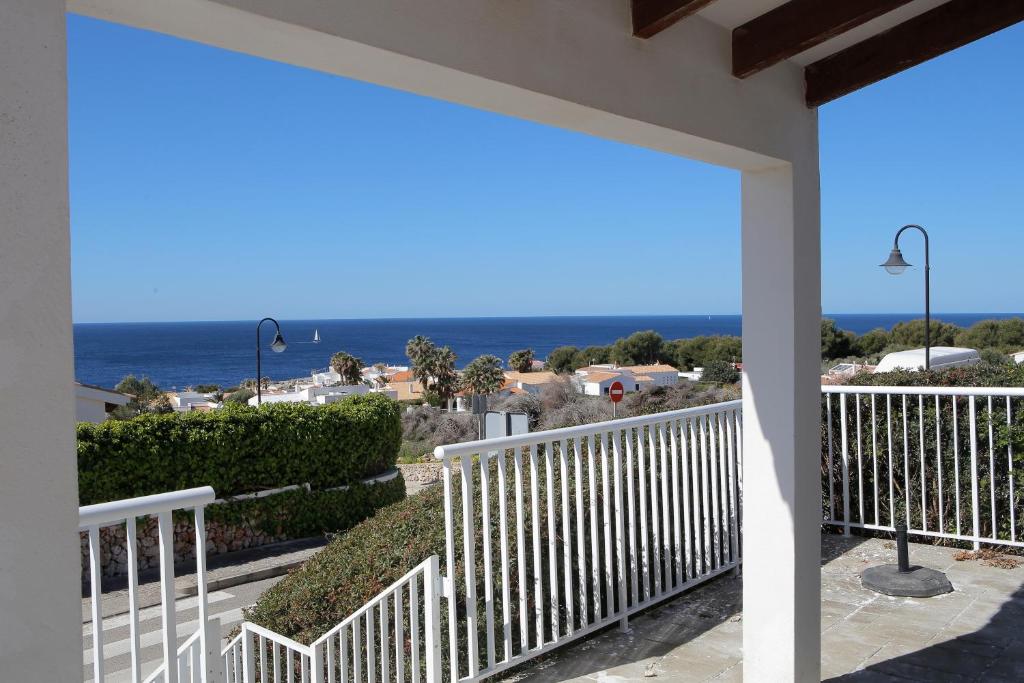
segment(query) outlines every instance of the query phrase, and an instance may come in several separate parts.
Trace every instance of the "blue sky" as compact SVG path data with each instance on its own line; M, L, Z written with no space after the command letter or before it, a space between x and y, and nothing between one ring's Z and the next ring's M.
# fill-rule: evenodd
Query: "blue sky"
M435 316L737 313L740 307L739 174L688 160L76 16L68 17L73 296L75 321L225 320L276 316L289 319ZM919 310L921 298L920 270L896 279L876 267L887 255L895 229L907 222L921 222L932 234L933 309L940 312L1016 312L1024 310L1020 263L1024 249L1023 134L1024 82L1017 67L1024 58L1024 25L1019 25L821 108L823 310L827 312L899 312ZM906 234L903 248L909 262L922 263L919 236Z

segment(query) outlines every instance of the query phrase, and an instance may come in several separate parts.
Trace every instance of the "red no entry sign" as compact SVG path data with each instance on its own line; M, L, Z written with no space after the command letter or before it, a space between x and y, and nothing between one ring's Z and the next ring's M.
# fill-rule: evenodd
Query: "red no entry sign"
M614 403L620 402L624 396L624 385L619 381L614 381L609 388L609 394L610 400Z

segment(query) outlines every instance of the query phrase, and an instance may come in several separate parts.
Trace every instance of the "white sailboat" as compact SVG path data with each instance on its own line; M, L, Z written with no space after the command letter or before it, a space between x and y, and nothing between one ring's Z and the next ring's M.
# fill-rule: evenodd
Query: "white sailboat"
M321 342L320 337L318 329L315 329L313 341L312 343L317 344Z

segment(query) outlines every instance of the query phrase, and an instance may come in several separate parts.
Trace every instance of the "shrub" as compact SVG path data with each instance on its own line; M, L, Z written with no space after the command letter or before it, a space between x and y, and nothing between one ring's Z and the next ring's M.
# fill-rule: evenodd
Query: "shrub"
M314 407L303 404L274 404L261 407L230 406L218 411L143 415L130 420L78 425L79 504L89 504L206 485L210 485L222 497L306 483L315 491L354 483L393 467L402 436L398 405L380 393L350 397L331 405Z
M713 360L706 365L702 371L701 380L703 382L726 384L734 384L740 380L739 373L732 364L721 360Z
M229 403L246 405L249 399L256 395L253 390L247 388L243 388L225 395L224 402Z

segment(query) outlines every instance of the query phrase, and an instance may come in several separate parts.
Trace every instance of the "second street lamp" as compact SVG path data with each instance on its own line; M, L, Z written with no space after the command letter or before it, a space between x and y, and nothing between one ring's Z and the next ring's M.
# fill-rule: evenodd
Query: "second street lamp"
M276 333L270 347L274 352L279 353L283 352L287 346L278 323L274 318L266 317L258 322L256 332L256 365L257 401L257 405L261 405L262 401L261 349L260 336L260 329L263 323L269 321L275 325L276 329Z
M922 226L914 224L909 224L902 227L895 235L893 248L888 259L881 266L889 273L893 275L900 275L912 266L904 259L899 248L899 239L901 234L909 228L918 229L924 237L925 255L924 280L925 308L924 348L925 352L925 371L930 370L930 274L929 235Z

